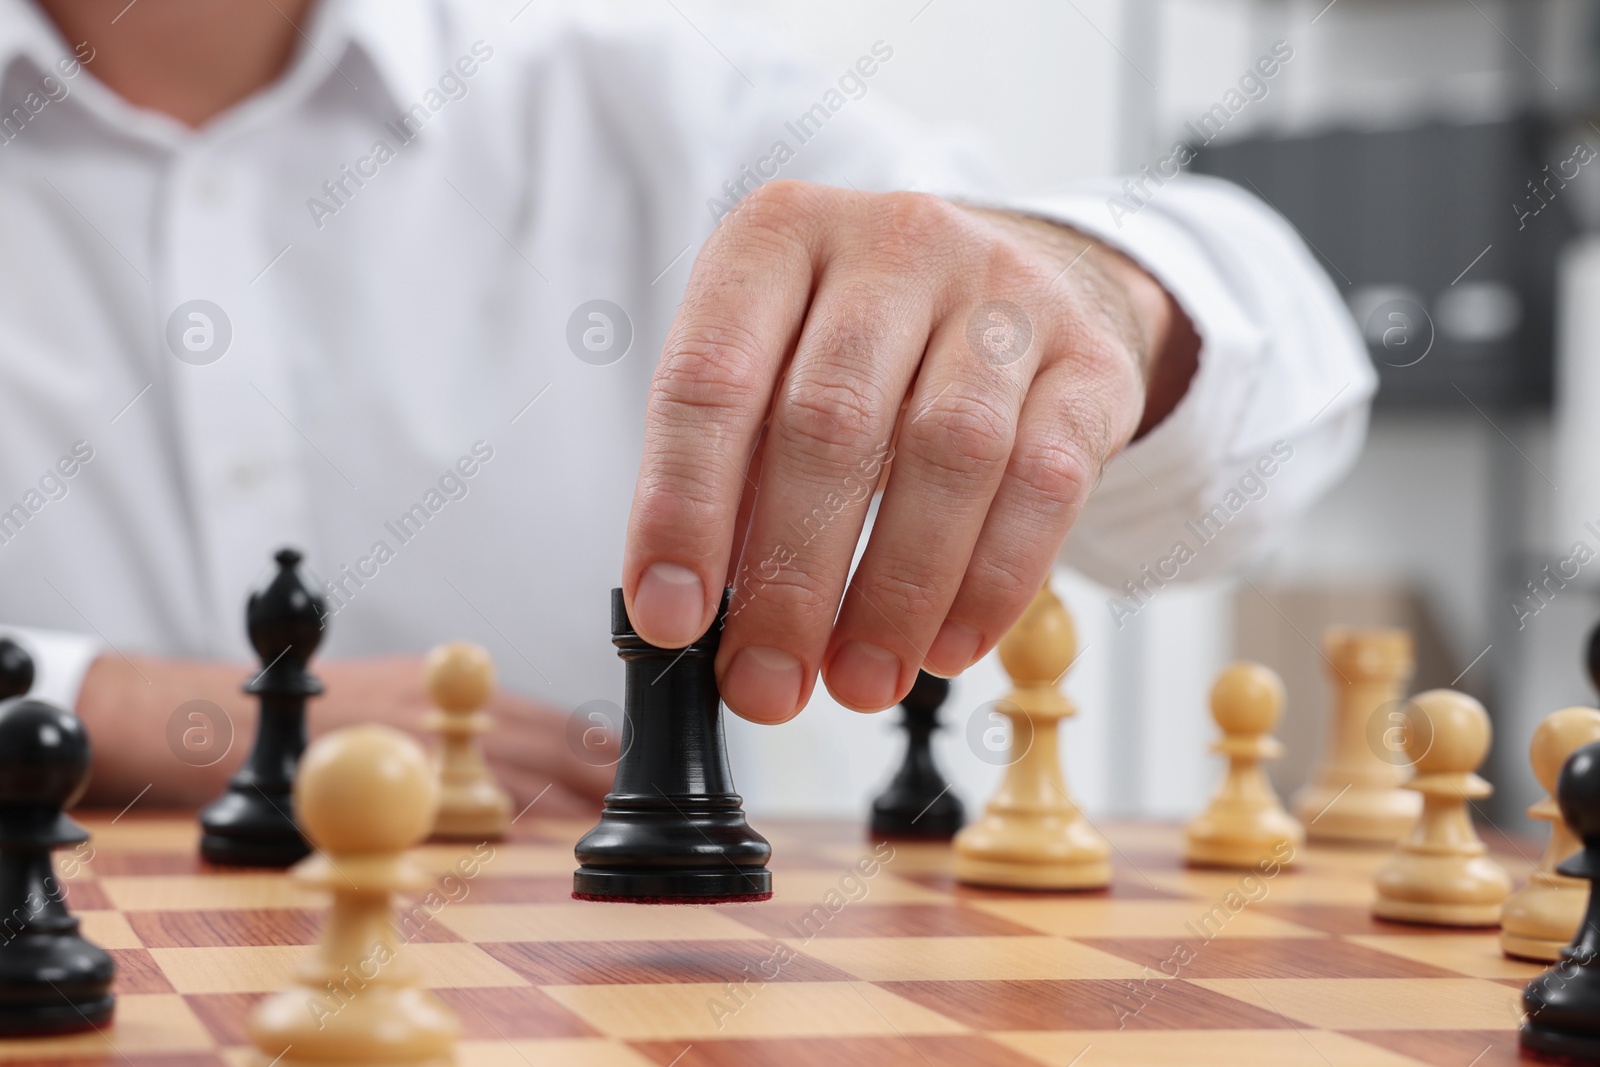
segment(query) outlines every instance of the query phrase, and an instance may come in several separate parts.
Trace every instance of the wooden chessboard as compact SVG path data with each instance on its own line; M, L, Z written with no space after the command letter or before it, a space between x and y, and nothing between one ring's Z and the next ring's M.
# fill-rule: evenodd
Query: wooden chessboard
M1368 917L1369 877L1382 852L1309 847L1301 869L1266 878L1182 868L1175 828L1139 824L1105 828L1116 846L1117 879L1110 891L1071 895L974 890L952 883L946 847L923 845L872 846L855 825L757 821L774 846L775 899L761 904L677 907L572 902L572 843L587 825L528 817L474 874L441 882L434 909L412 910L410 956L463 1022L462 1067L872 1065L1109 1067L1126 1064L1490 1066L1515 1062L1519 987L1539 968L1502 958L1493 931L1453 932L1379 923ZM262 995L283 986L317 934L322 901L279 874L203 869L191 820L132 815L88 818L94 853L70 881L69 904L119 964L117 1021L101 1034L0 1043L0 1061L53 1065L244 1065L249 1008ZM446 873L472 848L429 845L423 860ZM1504 839L1502 857L1521 880L1530 864Z

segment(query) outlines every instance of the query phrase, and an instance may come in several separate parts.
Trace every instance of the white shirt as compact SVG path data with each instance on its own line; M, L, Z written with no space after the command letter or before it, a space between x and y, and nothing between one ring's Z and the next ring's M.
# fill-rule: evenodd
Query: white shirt
M1203 336L1199 373L1165 423L1111 463L1069 542L1067 560L1115 588L1146 573L1183 579L1228 569L1330 484L1357 452L1375 379L1336 293L1296 236L1270 211L1233 188L1203 179L1170 181L1131 219L1107 211L1112 185L1037 201L1007 201L964 157L894 113L864 88L894 49L875 44L852 78L811 70L753 35L717 34L722 59L680 21L573 20L538 5L487 10L450 0L325 0L298 58L278 84L196 131L124 103L96 81L91 47L79 55L23 0L0 1L0 617L41 659L39 692L69 702L97 651L247 659L243 598L269 572L275 547L301 546L314 575L334 585L327 656L411 650L466 636L490 646L506 682L564 707L619 695L620 677L608 632L608 590L617 580L651 371L698 247L737 191L776 175L867 189L918 187L1023 207L1095 233L1127 250L1176 296ZM1229 534L1173 563L1174 546L1217 504ZM1271 476L1249 472L1277 447ZM597 299L625 310L591 317Z

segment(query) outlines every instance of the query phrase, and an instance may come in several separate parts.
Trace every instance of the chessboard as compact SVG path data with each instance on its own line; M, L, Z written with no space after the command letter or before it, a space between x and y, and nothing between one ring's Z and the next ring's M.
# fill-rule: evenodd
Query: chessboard
M572 901L573 843L589 823L539 820L534 808L495 845L424 845L417 854L441 880L398 912L405 953L462 1021L461 1067L785 1067L905 1064L933 1067L1108 1067L1131 1064L1486 1067L1516 1062L1520 986L1541 968L1502 957L1495 933L1399 925L1370 918L1371 874L1386 851L1309 845L1296 866L1265 874L1184 868L1178 827L1144 824L1101 825L1114 847L1115 878L1110 890L1076 893L985 890L955 884L948 845L871 841L852 823L755 820L772 844L775 897L767 902L708 906L652 906ZM205 1067L251 1063L246 1028L254 1001L284 987L315 941L326 902L279 873L207 867L198 857L194 819L131 813L115 816L77 813L94 838L57 859L86 934L117 958L117 1019L100 1033L0 1042L0 1063ZM1534 847L1487 832L1490 846L1521 882Z

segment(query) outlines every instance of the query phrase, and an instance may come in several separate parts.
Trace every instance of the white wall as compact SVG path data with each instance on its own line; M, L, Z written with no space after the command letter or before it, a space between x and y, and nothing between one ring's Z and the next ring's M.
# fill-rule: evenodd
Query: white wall
M1122 6L1117 0L998 0L981 4L962 0L755 0L674 0L687 17L733 13L769 22L794 44L830 66L848 67L873 40L883 39L895 47L895 59L873 80L874 90L929 122L962 128L987 145L995 173L1020 189L1045 190L1075 179L1102 175L1114 168L1118 118L1114 97L1117 55L1093 27L1115 35Z

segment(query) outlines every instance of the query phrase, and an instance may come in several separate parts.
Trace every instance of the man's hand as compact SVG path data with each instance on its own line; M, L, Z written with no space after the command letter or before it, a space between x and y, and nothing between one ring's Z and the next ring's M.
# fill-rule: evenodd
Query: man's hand
M838 702L864 712L888 708L907 692L919 667L954 676L989 650L1028 605L1109 456L1176 406L1193 374L1199 342L1181 311L1156 282L1125 257L1063 226L911 193L868 194L794 182L772 182L748 196L709 239L699 256L655 375L622 575L632 621L644 638L665 647L683 646L710 626L725 583L735 590L716 665L725 702L746 719L783 722L806 704L819 670ZM870 540L853 575L851 561L874 493L884 491Z
M257 701L241 693L240 686L259 669L240 664L104 655L92 664L79 695L78 711L90 734L95 755L87 804L118 809L138 797L140 807L197 807L215 798L247 755L255 734ZM512 692L498 689L486 709L496 723L484 741L484 752L498 780L511 794L515 813L538 798L533 815L571 815L597 812L615 771L604 761L616 759L615 738L593 745L582 758L569 746L566 714ZM372 659L313 661L312 670L326 685L326 694L310 699L307 716L312 734L367 722L381 722L413 734L431 748L433 742L421 729L428 708L421 657L397 656ZM226 722L210 722L204 704L194 720L177 709L192 701L203 701L220 711ZM199 748L185 751L183 740L192 729ZM182 719L175 731L167 729L175 713Z

